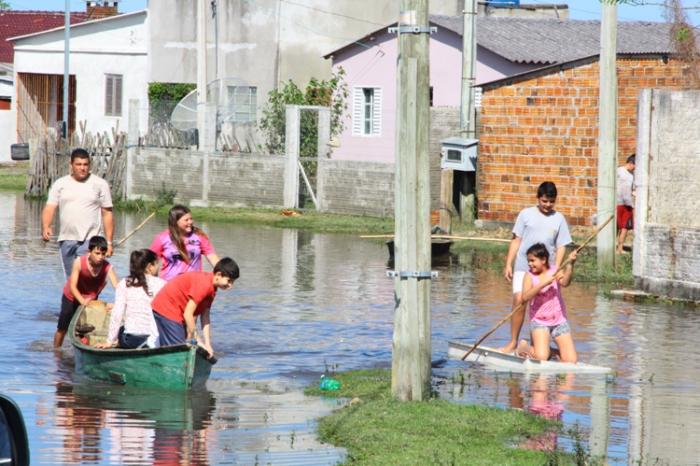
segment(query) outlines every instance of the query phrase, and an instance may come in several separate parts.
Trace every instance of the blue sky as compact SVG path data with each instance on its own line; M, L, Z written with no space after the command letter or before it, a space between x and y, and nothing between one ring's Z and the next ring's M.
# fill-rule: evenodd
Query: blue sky
M637 20L658 21L664 21L663 8L659 5L664 0L634 0L627 3L634 3L638 5L626 4L618 5L618 20L623 21ZM600 0L521 0L523 4L530 3L568 3L572 19L600 19ZM8 0L13 9L58 10L64 10L65 0ZM120 0L119 7L122 12L134 11L145 8L146 0ZM85 0L70 0L72 11L85 11ZM696 25L700 23L700 9L698 10L689 10L691 22ZM700 7L700 0L683 0L683 4L687 7ZM369 2L371 0L357 0ZM397 0L397 7L400 2Z

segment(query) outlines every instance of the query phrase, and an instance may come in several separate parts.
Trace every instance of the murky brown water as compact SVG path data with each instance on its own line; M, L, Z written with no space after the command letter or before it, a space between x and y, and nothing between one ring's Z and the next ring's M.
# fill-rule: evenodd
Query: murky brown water
M237 258L243 273L234 290L218 295L212 314L214 347L221 355L205 391L187 396L172 396L83 381L75 377L70 348L57 358L49 349L63 282L55 244L45 245L39 238L41 205L26 202L13 194L0 193L0 273L5 279L0 301L7 324L0 343L0 390L16 398L28 422L33 464L333 464L343 459L345 452L315 440L315 419L333 409L336 403L302 396L302 387L317 380L326 366L340 370L390 365L393 309L393 283L385 277L387 254L384 245L349 236L216 224L203 224L220 254ZM604 299L594 288L573 285L565 291L580 359L616 368L616 376L545 376L498 373L452 361L434 372L441 394L456 401L522 409L576 426L579 434L545 437L531 441L536 447L573 449L573 438L580 437L593 454L605 454L610 464L699 464L700 449L694 439L700 434L698 381L700 320L694 311L659 305L640 305ZM501 319L509 304L509 288L496 273L474 269L473 262L484 257L464 256L435 267L441 274L433 283L433 359L445 358L448 339L474 340ZM155 233L165 226L156 219L126 243L128 249L147 247ZM117 218L118 237L135 226L142 218L137 215ZM126 270L128 250L122 250L112 259L118 273ZM504 341L508 329L502 328L489 341L494 345Z

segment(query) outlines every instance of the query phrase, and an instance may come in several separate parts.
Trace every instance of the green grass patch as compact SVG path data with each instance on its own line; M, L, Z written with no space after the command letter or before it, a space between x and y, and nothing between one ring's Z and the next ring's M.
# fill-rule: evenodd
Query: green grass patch
M581 251L575 264L574 275L574 281L581 283L597 283L609 288L632 285L634 281L632 273L632 254L617 255L615 267L600 273L597 267L596 249L587 247ZM471 266L480 268L489 269L501 273L504 267L508 248L508 243L461 240L452 245L451 251L456 254L466 254L470 252L479 257L472 261ZM575 237L575 241L579 244L585 239Z
M260 225L283 228L291 228L317 231L322 232L355 233L359 234L368 233L392 233L394 226L393 219L321 213L312 210L306 211L295 210L295 215L282 215L283 209L216 208L206 208L192 207L192 213L197 222L204 222L211 221L241 224ZM118 209L135 212L150 212L156 209L160 215L166 215L170 205L159 207L159 203L139 200L120 201L115 205Z
M0 172L0 190L9 191L16 191L23 192L26 188L27 177L26 174L15 174Z
M315 387L305 390L307 394L360 399L319 420L320 440L348 449L347 465L422 465L426 464L445 465L546 465L553 454L517 448L518 444L528 438L559 428L558 424L519 411L457 404L435 398L422 402L396 402L390 394L390 370L362 370L336 374L332 376L342 383L341 389L335 392L322 392Z
M11 191L24 191L26 187L28 166L28 162L17 162L19 163L7 164L0 164L0 190Z

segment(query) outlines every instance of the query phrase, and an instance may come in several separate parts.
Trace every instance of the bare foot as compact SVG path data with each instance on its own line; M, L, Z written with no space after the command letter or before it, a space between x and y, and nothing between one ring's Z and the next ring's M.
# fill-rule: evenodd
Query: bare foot
M504 346L497 349L497 351L504 353L513 353L516 349L516 344L512 342L509 342L508 344Z
M519 341L515 354L517 354L516 355L524 358L529 356L530 350L530 346L528 342L523 339Z

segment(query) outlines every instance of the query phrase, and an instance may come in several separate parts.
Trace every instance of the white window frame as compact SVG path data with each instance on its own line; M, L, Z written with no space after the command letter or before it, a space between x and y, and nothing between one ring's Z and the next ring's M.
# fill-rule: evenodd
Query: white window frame
M123 75L119 74L109 74L105 74L105 115L107 116L122 117L123 83Z
M352 121L352 132L353 136L368 137L379 137L382 133L382 105L383 95L381 86L357 86L353 88L352 100L353 98Z
M257 86L227 86L227 97L232 116L226 120L237 123L257 123ZM243 96L239 95L237 90L246 89L247 93Z

